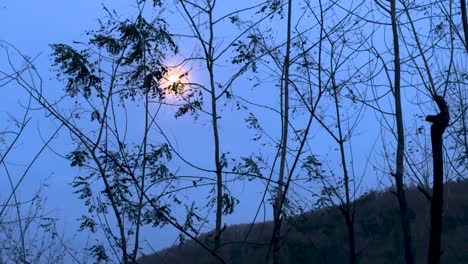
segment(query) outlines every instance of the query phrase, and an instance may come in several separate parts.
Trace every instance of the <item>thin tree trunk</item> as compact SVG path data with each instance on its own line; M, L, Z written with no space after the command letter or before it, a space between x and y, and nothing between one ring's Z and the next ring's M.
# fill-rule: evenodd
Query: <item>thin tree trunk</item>
M147 162L146 156L147 156L148 139L149 125L149 95L150 87L143 87L143 89L146 89L145 94L145 99L144 103L145 107L144 122L143 147L142 160L142 169L140 186L137 190L139 198L137 206L137 222L135 228L135 236L133 252L131 258L132 263L137 263L137 259L140 242L139 237L140 239L140 232L141 224L144 198L145 186L145 182ZM146 54L143 60L143 64L146 65ZM148 75L145 71L144 76ZM135 184L139 184L136 181Z
M345 217L348 233L349 253L349 264L353 264L357 263L357 257L355 243L355 238L354 223L354 219L353 215L349 212L347 213L346 213Z
M287 195L283 191L284 176L286 175L286 160L288 136L289 120L289 76L290 58L291 36L291 27L292 5L292 0L290 0L288 4L287 31L286 52L284 62L284 70L282 75L283 79L283 85L284 90L282 95L281 95L283 103L282 110L282 138L281 143L280 166L278 185L278 191L273 208L274 226L272 242L273 264L280 264L280 244L281 226L282 222L281 215L284 198L283 195Z
M447 105L443 97L436 95L435 100L439 108L440 112L437 116L430 115L426 117L426 121L431 122L431 138L433 157L433 193L431 201L431 225L429 245L428 260L428 264L436 264L440 263L441 249L442 219L443 199L443 134L449 123L449 114Z
M122 250L122 264L129 264L129 258L127 246L127 241L123 217L123 213L119 210L118 205L109 181L108 177L106 173L106 167L100 161L96 152L107 127L103 121L99 130L98 136L93 146L89 149L93 159L97 166L102 178L104 184L105 190L110 202L113 209L114 214L116 218L119 230L120 238L120 245L119 245ZM113 91L114 86L115 78L112 78L109 91L107 95L102 120L106 120L111 103L111 99ZM64 123L63 118L57 114L53 115ZM77 135L83 143L86 142L81 135ZM114 70L112 77L116 73L118 66Z
M466 5L466 0L460 0L460 5L462 18L462 22L464 34L465 43L464 43L467 53L468 51L468 17Z
M196 37L202 46L205 57L204 58L209 76L210 81L209 92L211 100L211 116L213 128L214 150L214 157L216 180L216 214L214 236L214 253L220 245L220 239L222 230L221 226L222 222L223 190L222 169L220 153L220 144L218 124L217 101L214 67L215 62L214 51L214 29L213 12L216 1L206 1L207 5L206 9L198 7L202 12L207 14L209 18L207 26L209 29L209 38L206 42L200 32L196 22L188 10L186 6L187 3L194 4L189 1L179 1L186 14L195 33Z
M220 147L218 127L218 120L215 89L213 70L213 65L211 62L209 67L210 75L211 92L212 108L213 135L214 136L215 160L217 186L216 207L216 220L215 227L214 246L215 250L220 246L220 242L222 219L222 202L223 191L222 174L222 170L220 158Z
M343 172L345 192L345 203L344 208L342 207L341 211L345 219L347 227L348 234L349 252L349 264L355 264L357 255L356 254L355 242L354 221L354 211L351 210L351 203L349 183L349 176L347 168L345 150L343 134L342 132L338 94L338 90L336 86L334 76L333 79L334 97L338 131L338 143L340 147L340 153Z
M213 26L213 15L214 1L213 4L209 4L209 20L210 36L208 42L208 48L206 52L206 58L207 68L209 72L210 84L211 105L213 129L214 147L214 156L216 180L216 218L215 222L214 245L214 251L220 246L220 242L222 229L222 218L223 196L223 188L222 169L220 157L220 145L218 125L217 103L216 90L214 71L214 52L213 41L214 37Z
M397 128L397 144L396 167L396 171L394 175L396 184L397 194L400 210L400 217L403 233L403 241L405 253L405 259L407 264L413 264L414 261L411 232L409 220L409 211L405 193L403 181L404 169L404 150L405 144L403 118L401 100L401 84L400 86L401 78L400 57L398 32L397 23L396 4L396 0L391 0L391 8L390 12L393 36L394 58L394 87L395 109Z

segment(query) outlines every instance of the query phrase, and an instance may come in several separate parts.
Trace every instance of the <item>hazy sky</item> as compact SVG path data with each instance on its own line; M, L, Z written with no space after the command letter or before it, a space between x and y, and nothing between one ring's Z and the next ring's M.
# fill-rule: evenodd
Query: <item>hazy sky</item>
M85 31L98 28L97 19L104 17L103 3L124 17L131 17L135 10L133 5L134 1L114 0L102 1L90 0L72 1L54 0L32 1L0 1L0 40L7 41L29 57L40 55L36 60L36 66L44 77L46 94L63 93L63 84L55 80L55 73L51 72L51 50L48 45L54 43L71 44L73 40L86 42L87 38ZM48 209L54 210L53 215L62 219L61 225L65 233L71 235L75 232L77 225L76 219L80 217L84 208L69 184L75 175L80 175L80 171L69 166L69 161L48 150L38 161L22 186L21 195L26 197L36 190L39 182L46 181L50 185L46 192ZM173 119L174 110L170 108L162 108L158 121L178 150L196 164L205 167L213 168L211 129L211 125L208 119L203 117L196 121L191 118ZM375 114L365 114L354 136L354 149L349 150L354 159L353 171L358 177L367 176L361 185L364 189L375 186L381 178L368 164L370 153L378 142L380 126L375 120ZM246 112L238 113L234 103L228 103L221 114L220 131L224 151L230 151L233 156L241 154L245 156L258 150L251 147L260 145L247 140L254 135L252 131L248 131L243 120ZM42 140L50 136L54 131L53 122L44 117L44 112L36 111L21 143L9 161L17 164L16 172L20 173L42 145ZM224 218L227 224L244 223L252 220L264 187L261 183L244 182L231 186L233 194L241 200L235 215ZM19 115L24 112L25 94L11 85L2 93L0 109L0 120L8 120L8 113ZM252 82L242 80L235 84L239 92L262 100L273 107L279 103L277 86L273 83L266 83L252 90ZM326 166L337 166L337 145L323 133L313 133L309 148L321 154L324 161L335 161ZM171 227L163 230L152 230L145 233L145 238L157 249L172 245L177 234ZM275 136L279 135L280 120L257 109L255 113L264 118L262 125ZM73 149L66 132L62 132L52 144L50 148L64 155ZM187 27L175 12L168 21L173 32L183 32ZM142 117L135 114L129 117L133 127L129 134L140 135L137 128L141 125ZM233 8L249 1L233 1L223 0L217 2L222 6L221 10ZM193 48L185 41L181 47L181 57L168 58L169 61L193 54ZM204 200L208 194L200 191L197 193L187 192L188 200ZM227 59L225 66L222 62L217 66L221 77L232 70ZM230 32L221 30L219 45L226 45L230 39ZM193 75L200 82L206 81L203 74L194 70ZM271 219L269 206L258 220ZM187 173L194 173L182 164L172 166ZM78 249L86 238L81 237L74 241ZM0 53L0 63L6 60L3 49ZM384 159L383 153L379 152L376 159ZM1 130L9 127L8 123L0 127ZM331 109L330 104L323 109ZM0 179L2 185L4 179Z
M75 1L48 0L44 1L0 1L0 39L9 43L26 55L31 57L39 55L35 61L37 68L44 79L46 93L63 93L63 84L55 80L55 73L51 72L51 50L48 44L59 43L70 44L74 41L87 41L85 31L98 28L97 19L102 18L105 13L102 7L102 3L111 9L115 9L121 16L132 15L135 10L132 1L97 1L93 0ZM43 192L47 199L46 206L48 210L52 211L52 215L61 219L59 227L69 237L74 234L78 226L77 220L85 209L70 185L73 176L82 174L78 169L70 168L69 161L47 150L36 162L34 167L26 177L19 193L21 198L28 199L37 189L40 183L46 182L49 187ZM173 110L163 108L159 118L169 137L182 154L189 157L191 161L201 166L211 166L213 161L212 156L200 155L202 149L212 150L211 129L209 121L202 118L196 122L189 118L173 119ZM43 112L38 111L33 113L31 122L25 132L20 145L9 157L9 162L16 163L14 171L15 179L19 179L26 166L42 146L44 141L54 132L55 124L44 117ZM251 221L259 202L258 197L263 191L262 185L258 185L258 190L252 189L252 183L242 183L233 188L233 193L242 201L236 214L225 218L227 224L246 222ZM240 152L246 147L239 143L253 134L247 132L241 118L237 118L237 122L226 122L221 124L220 129L224 146L233 153ZM0 112L2 120L8 120L8 114L21 116L25 109L25 93L9 84L7 91L3 91ZM177 233L172 227L161 230L148 228L145 236L155 249L170 246L175 241ZM63 131L57 139L52 142L51 149L59 154L64 155L73 149L67 133ZM227 119L229 115L236 115L234 105L228 105L222 114ZM198 200L205 199L208 193L197 192L198 194L190 193L189 199ZM73 240L77 249L83 246L87 238L85 235ZM177 20L170 27L175 30L184 30L183 21ZM6 56L2 49L0 56L0 61L6 61ZM259 221L271 217L262 213ZM130 117L137 124L140 117ZM6 124L1 128L8 128L10 124ZM194 71L193 76L201 77ZM259 93L264 95L265 91L260 90ZM224 9L230 5L223 5ZM228 32L222 32L228 36ZM3 186L4 177L1 181ZM264 124L267 129L269 125Z
M48 44L59 43L71 44L72 40L81 41L87 41L85 31L98 28L97 20L105 14L102 4L115 9L124 16L128 9L134 11L133 8L128 8L132 1L97 1L93 0L73 1L50 0L40 1L2 1L0 3L0 40L6 41L13 45L26 55L31 57L40 55L36 60L36 65L45 81L45 89L49 92L58 94L63 93L63 85L55 80L55 73L51 72L51 50ZM46 208L52 212L51 216L60 218L59 231L65 233L65 238L70 240L76 232L78 227L77 220L85 210L70 184L75 175L80 175L81 171L71 168L68 161L47 150L39 159L31 171L26 177L19 193L21 198L26 200L31 198L33 193L37 191L40 182L46 182L49 186L42 194L47 197ZM9 162L18 164L13 171L14 179L18 180L28 163L42 146L43 141L40 137L48 138L54 130L53 123L47 120L42 112L35 112L26 131L21 143L9 158ZM21 115L25 110L20 104L25 105L26 95L13 85L9 85L7 91L3 91L0 109L0 114L2 122L8 120L8 114ZM62 155L73 148L66 133L62 130L58 141L53 142L51 147ZM168 229L169 233L161 231L163 235L152 241L152 245L159 248L171 245L175 238L175 231ZM86 233L73 240L75 248L79 250L84 247L88 238ZM3 190L6 186L5 178L3 174L0 185ZM6 56L2 49L0 56L0 61L5 62ZM4 123L1 128L9 128L10 124Z

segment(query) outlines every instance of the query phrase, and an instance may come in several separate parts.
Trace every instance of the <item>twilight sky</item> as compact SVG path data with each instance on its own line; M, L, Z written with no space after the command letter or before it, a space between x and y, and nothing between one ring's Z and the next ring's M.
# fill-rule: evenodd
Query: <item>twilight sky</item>
M97 20L105 15L102 4L111 9L115 9L119 15L133 17L136 10L131 1L70 1L49 0L45 1L0 1L0 40L8 42L24 54L31 57L37 56L34 63L42 75L46 94L59 94L63 92L63 84L57 81L51 67L51 50L48 44L59 43L70 44L74 41L87 41L85 31L98 28ZM47 183L47 187L43 192L47 199L45 204L48 212L54 217L60 218L59 231L63 231L66 240L72 238L76 249L81 249L90 238L80 233L74 238L78 225L77 220L85 210L70 184L74 175L80 175L80 170L69 167L70 162L62 157L73 149L67 133L62 130L52 142L49 149L42 153L24 178L18 195L23 199L28 199L37 191L40 183ZM202 117L195 121L191 117L175 120L173 109L163 107L160 111L159 122L176 148L186 157L199 166L211 166L212 158L200 154L203 149L212 149L211 130L208 119ZM44 142L55 132L56 125L45 118L43 111L35 111L19 145L9 157L8 161L15 164L12 173L14 180L19 180L30 162L42 147ZM224 146L233 154L245 151L248 138L252 136L252 132L246 131L242 116L238 115L235 105L231 104L226 107L222 114L223 118L233 120L221 124L220 129ZM227 225L252 221L259 203L259 195L263 194L264 185L256 183L242 183L232 187L232 193L241 199L237 215L224 217ZM13 85L7 85L8 90L3 93L0 109L2 120L8 120L9 115L22 116L27 102L26 94ZM148 228L144 236L153 248L158 249L172 245L177 239L177 233L172 227L167 227L162 230ZM204 192L186 192L187 200L204 200L208 194L207 188ZM175 22L167 21L171 28L176 31L186 30L187 26L178 18ZM142 119L140 114L129 115L129 122L137 127ZM269 205L264 215L263 208L257 221L271 218ZM203 76L193 69L190 76L203 82ZM174 165L175 169L190 173L190 169L180 165ZM191 56L191 52L185 52L185 47L181 46L181 55ZM0 179L2 188L8 186L5 178ZM264 124L265 129L275 127L273 119L271 124ZM168 63L177 63L178 59L168 57ZM135 130L128 133L137 137L142 135ZM3 49L0 58L2 62L7 59ZM265 98L265 89L256 92ZM232 5L222 5L222 9L232 8ZM229 38L229 32L222 31L222 35ZM221 67L219 72L230 71ZM11 124L6 124L1 128L9 128ZM205 230L212 229L209 225Z
M135 1L114 0L100 1L92 0L72 1L54 0L32 1L12 1L0 0L0 41L7 42L29 57L37 57L34 62L43 79L44 93L54 99L63 94L64 84L56 80L56 72L52 71L49 44L58 43L71 44L75 41L87 42L86 31L98 28L98 20L106 15L102 5L115 10L122 18L134 18L136 13ZM271 150L275 148L274 143L268 141L268 136L277 140L280 136L280 118L270 110L278 109L279 95L273 63L260 66L261 85L255 85L255 78L248 73L233 84L237 96L249 99L250 103L240 100L249 107L238 109L235 101L229 101L221 107L220 127L222 150L234 158L249 156L253 153L263 152L266 163L271 164L275 154ZM35 194L41 182L49 185L43 192L47 198L45 205L51 216L60 218L59 231L63 231L67 240L75 235L78 226L76 219L80 217L85 209L70 185L73 177L84 173L78 169L69 167L70 162L64 158L74 147L66 130L61 130L24 178L19 195L23 200ZM387 143L395 139L384 127L387 120L369 108L361 108L355 104L343 110L344 124L345 129L353 128L352 143L348 145L347 153L352 159L349 163L355 182L355 196L371 188L380 188L389 181L384 172L391 166L385 162L385 151L393 155L393 145ZM201 114L197 120L189 116L174 118L175 108L164 104L160 109L155 105L151 110L158 113L156 122L179 154L197 166L209 169L213 168L213 147L210 117ZM31 119L18 145L8 157L9 171L16 181L20 179L31 160L57 128L57 124L40 110L31 112ZM240 200L235 214L224 218L226 225L252 222L265 188L264 182L243 180L228 185L232 194ZM338 146L322 127L314 121L311 136L305 150L318 156L327 171L340 171ZM196 42L183 36L191 33L184 19L173 6L168 6L164 13L171 33L175 34L181 52L175 56L168 56L165 63L175 64L199 52ZM21 119L28 101L25 92L12 83L3 87L0 108L1 129L6 130L15 126L9 120L14 116ZM404 90L404 105L408 115L407 127L414 132L416 127L429 127L423 120L422 114L433 109L430 104L416 106L412 104L426 99L415 98L415 90ZM143 117L139 102L129 102L126 111L119 112L129 127L127 134L129 141L138 142L142 135ZM152 248L159 249L172 245L176 241L177 233L171 226L160 229L145 228L143 238ZM293 195L299 197L297 203L305 205L305 210L312 209L313 198L311 193L318 193L321 188L308 183L292 187ZM216 64L217 79L221 84L227 82L236 69L230 62L233 53L226 52ZM229 22L222 22L217 27L216 47L221 50L229 44L237 33ZM206 85L208 79L201 63L191 61L184 65L189 72L190 81ZM196 201L202 209L210 188L199 188L181 192L185 202ZM251 111L257 116L264 131L269 132L259 141L251 141L256 132L248 129L245 120ZM180 176L190 175L215 177L193 169L176 158L169 166ZM219 17L226 13L250 4L249 0L236 1L220 0L218 4L219 10L214 14ZM333 131L334 106L329 99L321 107L318 113ZM284 38L284 20L275 19L270 21L278 32L273 32L271 42L280 43ZM346 62L358 65L377 65L375 58L367 54L354 57ZM388 30L384 29L372 44L385 50L389 40ZM101 238L79 234L72 242L78 250L89 240ZM0 51L0 70L8 71L7 58L4 49L12 49L5 45ZM295 127L302 128L307 116L299 111L293 114ZM257 220L271 219L271 210L267 200ZM0 171L0 190L10 186L3 176L6 171L3 167ZM339 11L326 18L335 24L343 14ZM389 111L393 111L391 100L383 100L381 106ZM156 130L151 130L155 139L162 142L163 136ZM182 216L184 207L174 209L175 216ZM201 229L207 231L213 227L213 220ZM215 211L201 210L207 216L213 217ZM295 20L304 19L298 10ZM11 57L14 64L22 60L17 57ZM339 77L346 76L347 72L338 72ZM385 84L385 78L380 78L377 82ZM318 33L311 30L310 35L316 37ZM389 58L390 53L382 53L385 58ZM0 199L4 198L1 190Z

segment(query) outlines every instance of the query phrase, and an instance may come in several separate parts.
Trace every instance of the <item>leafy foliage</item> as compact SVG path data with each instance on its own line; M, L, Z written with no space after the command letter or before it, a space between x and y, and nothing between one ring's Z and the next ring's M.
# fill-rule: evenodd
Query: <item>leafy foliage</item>
M71 47L64 44L55 44L51 45L53 49L54 64L60 68L61 73L67 76L67 82L65 90L72 97L82 94L86 98L90 98L93 87L100 95L102 92L101 83L101 79L93 73L96 71L93 67L92 63L89 62L90 55L88 50L78 51L75 50Z
M242 162L239 162L233 169L234 172L241 174L245 174L251 176L248 178L252 179L256 177L254 176L258 176L262 177L263 176L261 170L263 169L257 164L263 161L262 160L261 157L256 157L252 156L250 157L241 157Z
M104 76L110 75L111 79L104 82L109 85L108 89L115 89L121 85L128 87L119 91L123 98L133 98L139 92L144 92L152 91L153 95L163 97L164 93L159 86L159 82L167 69L161 64L167 50L177 53L177 47L167 31L165 21L161 19L156 19L150 23L140 14L134 21L126 20L120 22L109 13L111 19L106 23L100 22L100 30L88 32L91 36L86 49L78 50L68 45L62 44L52 44L54 65L58 67L59 77L64 76L68 82L65 89L68 95L73 96L81 95L88 100L92 94L94 90L100 98L104 95L105 88L103 86ZM101 50L105 50L109 56L102 56ZM103 63L110 63L110 68L105 67ZM103 73L113 68L115 72Z
M95 258L95 263L109 263L110 259L108 255L106 254L106 250L104 246L101 244L97 244L99 245L94 245L89 248L89 249L91 253Z
M83 167L89 157L89 155L87 151L78 149L78 150L73 151L65 157L67 158L72 161L70 165L73 167L77 166L79 167Z
M54 64L58 72L58 76L66 81L65 92L70 97L80 97L85 100L76 100L73 118L77 118L83 113L89 114L93 126L87 126L77 122L72 126L80 131L74 134L78 147L66 156L74 167L80 167L84 176L76 176L72 184L79 199L83 201L89 212L80 218L80 230L87 229L93 233L102 232L109 240L109 245L98 244L89 248L97 263L104 263L112 261L107 254L110 246L123 251L129 249L124 243L139 235L138 228L145 225L156 227L167 224L171 219L171 209L166 199L178 199L176 193L170 191L177 185L177 180L168 165L173 157L168 144L150 144L148 139L142 143L122 142L121 133L114 125L118 122L115 112L119 111L118 106L125 106L127 99L135 100L138 95L145 100L153 99L162 100L168 92L175 92L176 87L161 87L161 82L168 70L163 62L167 53L176 54L178 49L167 30L166 22L160 18L149 20L141 13L133 19L121 19L116 13L104 8L108 15L107 20L99 20L99 29L87 32L89 39L86 43L74 43L77 45L55 44L51 45ZM102 217L108 218L110 215L116 221L120 231L116 233L111 224L102 224ZM185 112L194 111L199 105L194 101ZM161 7L161 1L153 0L153 7ZM131 257L131 253L127 252L124 258ZM109 113L109 105L111 105L113 113ZM86 106L80 103L87 102Z
M302 165L303 169L305 169L306 170L308 175L311 179L318 178L323 174L323 171L321 167L322 165L322 163L318 160L316 155L311 155L306 157Z
M189 113L195 116L196 118L198 115L198 110L201 109L201 105L200 101L195 101L184 104L180 107L179 108L175 114L175 117L179 117L183 116L188 113Z

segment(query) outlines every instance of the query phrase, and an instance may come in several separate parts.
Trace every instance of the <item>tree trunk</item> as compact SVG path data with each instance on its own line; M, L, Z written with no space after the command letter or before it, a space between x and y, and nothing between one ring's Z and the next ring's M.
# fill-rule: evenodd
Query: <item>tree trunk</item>
M462 19L463 30L464 34L464 38L465 42L464 44L467 52L468 52L468 17L466 5L466 0L460 0L460 4Z
M345 213L345 218L348 232L349 252L349 264L353 264L357 263L357 257L355 243L355 239L354 222L353 215L349 212Z
M433 157L433 194L431 200L431 225L429 245L428 260L428 264L438 264L440 260L441 252L442 217L443 203L443 134L449 123L449 114L447 105L443 97L436 95L435 100L440 110L440 113L434 116L430 115L426 117L426 121L431 122L431 138Z
M213 63L214 62L210 61L208 68L210 72L211 97L213 130L214 144L214 156L216 172L216 221L215 225L214 246L215 251L220 245L221 230L222 222L223 192L223 188L222 169L220 157L220 144L218 126L218 119L216 97L213 69Z
M289 117L289 81L290 59L291 37L291 28L292 6L292 0L289 0L288 5L287 30L286 51L283 68L282 81L284 90L281 95L282 107L282 130L280 162L280 167L278 183L278 192L273 207L274 226L273 235L271 243L272 244L273 262L275 264L280 264L280 240L282 219L281 216L283 204L285 200L286 192L283 193L284 176L287 175L286 170L287 148L288 139Z
M349 264L355 264L357 255L355 245L354 217L354 209L351 209L351 204L350 189L349 185L350 181L347 167L345 151L345 140L343 136L342 130L338 92L337 85L333 76L333 82L334 96L336 116L337 120L338 136L338 143L340 147L340 154L343 172L345 192L345 203L342 207L341 211L345 219L347 227L348 234L349 252Z
M400 84L401 78L399 43L397 23L396 4L396 0L391 0L391 9L390 11L393 37L394 54L394 88L395 108L395 112L397 127L397 144L396 167L396 171L394 175L396 184L397 194L400 210L400 217L403 233L403 240L405 252L405 259L407 264L414 264L414 259L412 247L412 240L409 219L409 212L403 183L404 167L404 150L405 142L404 135L403 116L402 112Z

